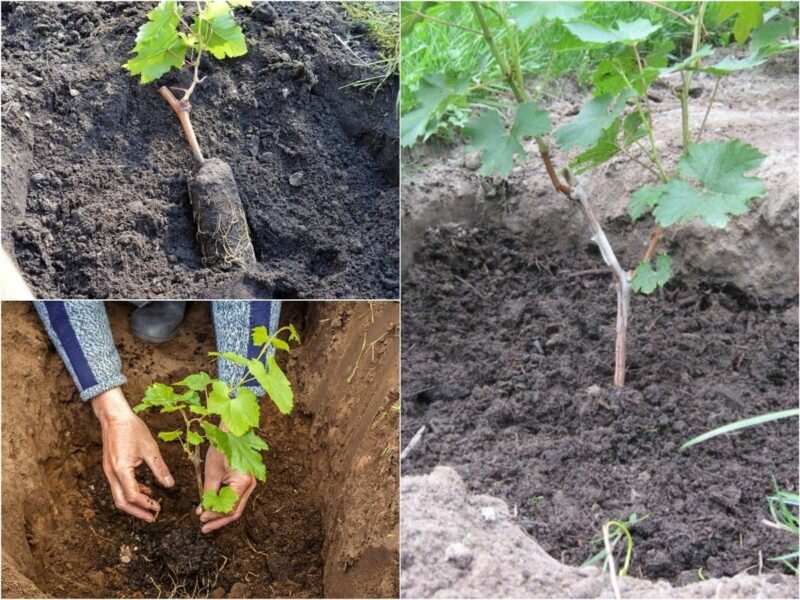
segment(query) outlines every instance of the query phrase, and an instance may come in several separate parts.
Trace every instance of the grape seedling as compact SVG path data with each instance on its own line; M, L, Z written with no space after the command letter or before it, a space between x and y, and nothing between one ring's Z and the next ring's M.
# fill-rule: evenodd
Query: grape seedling
M252 329L252 343L261 349L257 357L249 359L234 352L212 352L208 355L236 364L236 379L228 381L213 378L204 371L192 374L180 381L171 385L156 382L148 387L141 403L133 408L137 414L151 407L162 413L180 412L185 426L180 429L159 432L158 437L164 441L179 441L195 472L199 497L205 509L223 513L230 513L238 499L237 492L225 485L217 493L211 490L203 492L201 445L207 441L224 455L233 469L253 475L259 481L266 481L266 469L260 452L268 450L267 443L258 436L255 430L259 424L261 411L255 392L246 386L256 384L262 388L281 414L289 414L293 407L293 393L289 381L276 362L274 354L277 350L290 351L289 342L301 342L294 325L287 325L270 335L266 327L260 326ZM209 420L212 415L219 417L219 426ZM278 337L286 331L288 335L286 340Z
M725 228L731 219L749 212L752 200L766 195L762 181L747 174L758 168L765 156L753 146L737 139L702 142L707 120L723 76L763 64L770 55L797 48L796 22L774 7L763 13L761 3L722 2L716 6L718 23L736 16L732 31L740 46L750 39L747 57L712 60L715 50L705 39L711 38L705 25L706 2L691 3L680 11L658 2L649 2L692 36L688 57L679 57L671 39L654 35L663 27L644 18L617 21L611 28L588 20L581 2L454 2L402 2L403 32L407 34L427 21L468 32L484 43L485 67L481 73L429 73L420 79L413 109L402 115L401 143L407 147L441 129L440 119L453 106L464 107L472 94L489 93L491 98L474 103L479 111L461 130L470 143L468 149L481 153L481 174L508 177L516 157L525 157L524 139L532 137L553 188L580 207L590 227L593 239L614 277L617 295L617 317L614 386L625 385L626 342L631 292L650 294L671 278L673 259L658 248L666 229L698 219L715 228ZM544 65L526 63L524 53L544 22L558 21L566 31L556 52L566 49L598 52L602 57L592 75L593 95L570 121L551 132L550 115L533 100L529 77ZM641 259L632 269L623 268L594 211L591 199L574 174L595 168L618 154L645 169L653 179L630 196L629 215L634 222L646 216L652 221L649 241ZM674 165L667 165L657 141L649 95L652 83L670 76L681 79L672 89L680 104L682 133L681 155ZM712 75L715 84L696 132L691 131L689 113L692 79L698 72ZM563 151L579 150L567 169L555 169L547 137L550 133ZM463 11L472 11L472 20L451 21Z
M136 55L122 66L132 75L139 77L142 84L153 82L173 69L189 68L193 76L190 85L185 88L172 88L184 93L180 99L176 98L169 87L161 86L159 92L178 117L196 163L198 171L188 184L198 231L198 237L205 264L226 269L231 267L255 262L255 256L244 210L230 165L218 158L205 160L189 116L192 109L190 98L205 78L200 76L201 63L208 54L219 60L244 56L248 52L244 33L233 17L233 8L253 5L249 0L212 0L196 3L197 9L191 24L184 17L184 5L176 0L162 0L148 15L148 21L140 27L132 53Z

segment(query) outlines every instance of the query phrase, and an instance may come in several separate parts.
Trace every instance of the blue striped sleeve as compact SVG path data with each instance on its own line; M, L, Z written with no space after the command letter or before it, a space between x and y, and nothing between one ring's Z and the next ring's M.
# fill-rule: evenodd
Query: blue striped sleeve
M254 327L264 325L271 334L278 328L280 317L280 301L227 301L221 300L212 302L212 309L218 352L233 352L249 358L257 357L260 349L252 344L251 332ZM242 376L244 369L222 359L218 363L218 377L226 382L235 381ZM249 386L260 398L264 395L263 389L255 384ZM275 352L271 347L270 352Z
M61 357L79 392L81 399L88 400L103 392L125 384L126 380L121 370L121 362L113 340L104 304L100 301L36 301L34 305L56 349Z

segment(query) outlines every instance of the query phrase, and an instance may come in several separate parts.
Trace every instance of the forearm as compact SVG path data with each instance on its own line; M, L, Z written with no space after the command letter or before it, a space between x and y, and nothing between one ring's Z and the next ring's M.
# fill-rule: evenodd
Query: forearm
M34 305L54 345L75 383L83 400L89 400L102 393L120 386L127 382L122 372L120 359L114 344L104 304L99 301L36 301Z
M92 398L90 402L94 413L103 428L107 427L112 424L133 414L133 412L124 395L120 387L116 387L101 393Z

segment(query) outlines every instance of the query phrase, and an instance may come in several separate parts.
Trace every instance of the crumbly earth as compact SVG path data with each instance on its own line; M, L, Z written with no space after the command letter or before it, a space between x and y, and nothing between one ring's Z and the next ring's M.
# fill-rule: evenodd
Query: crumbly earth
M539 544L520 528L507 504L494 496L470 494L457 472L447 467L437 467L429 474L421 476L404 476L401 485L401 499L404 508L401 582L403 598L615 598L609 579L595 566L582 568L566 566L548 555ZM665 581L649 581L633 577L619 578L619 588L622 598L657 598L662 599L695 598L744 599L797 597L798 585L796 577L783 574L757 575L743 573L730 578L711 578L682 586L674 586Z
M552 190L534 147L505 183L477 175L478 160L461 148L423 147L409 153L403 166L403 446L425 425L422 441L403 462L404 475L424 475L442 464L456 469L470 493L495 495L511 506L511 520L561 563L578 566L598 550L591 542L607 519L650 515L633 529L635 548L632 575L683 585L703 577L731 576L740 573L779 572L782 566L766 559L790 551L794 539L763 525L773 481L787 490L798 490L797 420L787 420L715 440L682 453L677 448L694 435L739 418L796 406L798 381L797 238L798 81L796 57L784 56L757 70L726 79L708 123L708 140L739 135L769 155L757 173L765 180L768 195L730 229L716 233L695 224L666 236L662 247L675 257L677 275L661 293L633 299L628 345L628 384L622 391L611 388L616 304L612 281L576 207ZM633 267L649 237L648 222L632 226L626 214L627 195L647 181L647 173L621 158L581 177L623 265ZM462 587L437 557L422 570L404 570L403 587L411 597L439 589L440 596L491 596L489 583L525 574L526 553L511 567L502 534L488 538L484 570ZM668 162L678 157L680 133L677 105L665 86L657 88L655 122ZM577 89L550 104L557 126L585 100L585 91ZM413 561L432 551L428 542L462 516L438 524L434 513L423 523L435 533L410 544ZM697 127L714 81L698 76L701 104L692 114ZM423 506L427 497L416 498L420 485L410 483L403 496L404 506ZM476 540L486 533L465 518L459 533ZM529 595L535 588L510 585L505 595ZM463 548L450 551L456 563ZM568 158L554 152L559 165Z
M79 400L71 380L28 303L4 303L2 307L3 481L3 597L208 597L398 597L398 424L399 346L397 335L398 310L397 303L284 303L283 320L296 324L304 343L293 350L284 367L295 392L295 412L285 417L265 403L259 432L271 448L264 456L268 481L257 486L241 519L216 533L202 535L194 510L198 502L194 471L177 444L158 442L177 484L173 489L161 489L144 467L137 471L141 482L153 488L163 507L156 524L145 524L115 509L103 472L100 430L89 406ZM191 303L177 339L154 347L133 337L129 327L131 304L109 303L109 319L129 382L123 388L130 402L137 402L152 381L175 381L198 369L213 370L206 353L214 348L214 335L206 303ZM151 431L174 430L181 425L180 415L142 414ZM349 381L365 333L372 346Z
M378 56L358 23L349 22L338 3L276 2L236 10L248 41L248 54L242 58L204 61L201 75L208 77L192 97L192 120L205 156L219 158L231 164L251 229L258 265L231 274L203 267L186 183L196 168L176 116L157 92L159 84L186 88L188 72L167 74L157 83L142 85L121 68L153 2L81 2L61 4L3 2L1 11L2 35L3 246L14 256L34 293L40 297L143 298L176 297L393 298L398 296L398 181L396 80L391 79L378 91L350 85L375 73L366 65Z
M651 518L636 526L636 574L680 582L696 579L699 567L708 576L732 575L758 564L760 551L765 558L785 553L792 539L760 523L768 515L766 501L774 478L783 489L798 490L797 420L778 422L680 452L678 447L696 434L737 419L797 405L797 304L757 305L719 288L677 280L668 284L663 294L633 298L628 343L627 383L625 389L612 388L616 300L607 272L590 272L600 259L595 250L576 252L569 256L536 249L506 229L442 227L432 232L404 281L403 442L425 424L424 444L403 463L404 474L423 474L439 464L455 467L472 491L495 494L517 507L518 521L551 555L577 565L595 553L590 542L606 519L648 514Z

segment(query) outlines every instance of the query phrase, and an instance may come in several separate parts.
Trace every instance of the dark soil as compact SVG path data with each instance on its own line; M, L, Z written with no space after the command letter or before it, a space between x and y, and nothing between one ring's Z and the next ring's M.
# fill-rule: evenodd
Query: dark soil
M568 256L548 254L499 226L481 230L449 225L430 231L403 283L403 446L423 423L428 426L422 442L403 463L405 474L427 473L438 464L454 466L473 491L501 496L518 511L518 521L553 557L578 565L599 549L588 544L607 519L649 514L650 519L634 527L635 548L632 574L681 582L696 581L699 567L706 576L731 575L757 566L761 551L765 570L781 568L765 559L791 550L792 537L762 525L773 476L784 489L798 490L798 435L796 419L761 426L680 452L678 447L693 436L730 421L797 405L797 300L787 306L757 306L733 289L714 289L689 281L672 280L660 295L633 298L628 350L628 386L620 391L612 388L615 298L610 276L602 273L570 277L570 273L603 266L597 251L587 246Z
M186 87L188 73L172 73L150 85L141 85L121 68L152 3L2 3L3 117L3 246L13 254L34 292L41 297L339 297L380 298L398 296L398 230L396 82L391 80L378 92L345 86L373 74L338 39L369 62L376 51L336 3L281 2L236 10L250 49L244 58L204 62L205 81L193 96L193 123L205 156L222 158L232 166L252 233L258 265L228 274L203 267L186 185L195 167L177 118L157 92L158 84Z
M269 443L270 451L264 454L269 479L257 487L240 521L206 536L199 531L199 520L194 511L199 501L194 471L178 444L159 442L159 448L177 483L173 489L162 489L145 466L136 470L140 481L151 488L163 508L155 524L144 523L116 510L102 468L102 444L97 444L95 427L74 439L72 452L80 455L90 467L77 481L77 490L83 505L71 509L83 513L62 544L51 544L50 565L63 565L64 561L81 564L81 572L93 574L95 588L83 588L71 572L67 580L50 579L48 592L57 596L132 597L204 597L219 587L229 592L236 583L252 597L321 597L323 593L323 520L313 489L309 427L312 419L295 412L288 418L264 407L259 435ZM163 374L164 365L152 346L120 337L117 344L130 378L142 373ZM182 328L183 344L195 337L187 331L205 331L209 318L207 307L194 304ZM174 429L181 423L180 415L149 412L142 415L152 432ZM206 347L184 345L184 360L193 358L199 363L206 363ZM117 322L124 321L131 307L114 305L110 317ZM120 560L124 546L130 549L131 562ZM81 402L72 402L71 410L88 409ZM88 554L82 549L88 543L99 550Z

